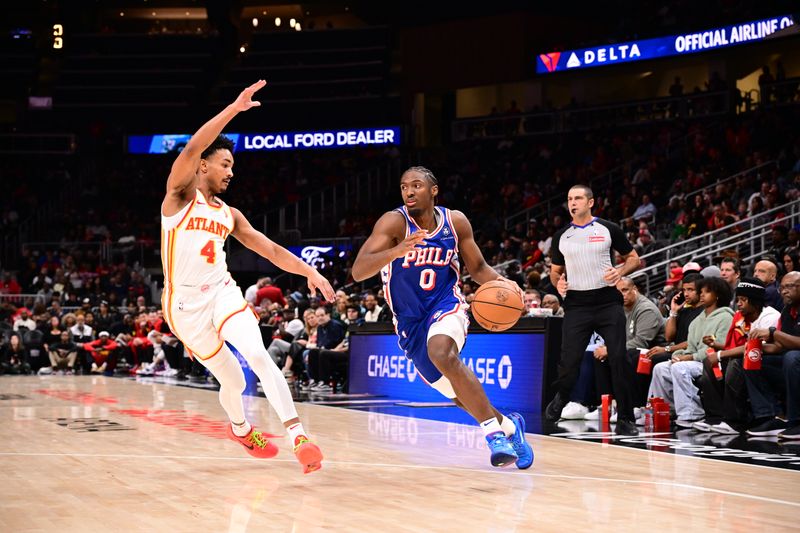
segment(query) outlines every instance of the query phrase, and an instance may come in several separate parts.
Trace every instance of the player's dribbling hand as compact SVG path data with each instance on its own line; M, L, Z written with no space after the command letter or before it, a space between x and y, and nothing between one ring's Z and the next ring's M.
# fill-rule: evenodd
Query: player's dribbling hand
M236 110L240 112L242 111L246 111L253 107L257 107L262 104L258 101L251 100L254 93L264 87L268 83L264 80L259 80L242 91L233 104Z
M503 277L499 277L496 281L502 282L508 286L510 290L514 291L519 295L520 299L524 301L524 294L522 290L519 285L515 282L507 278Z
M315 295L318 289L327 302L332 303L335 299L335 293L329 281L318 272L316 272L308 277L308 285L311 295Z
M423 244L425 240L429 235L427 231L416 231L407 237L395 247L395 258L405 257L405 255L416 247Z

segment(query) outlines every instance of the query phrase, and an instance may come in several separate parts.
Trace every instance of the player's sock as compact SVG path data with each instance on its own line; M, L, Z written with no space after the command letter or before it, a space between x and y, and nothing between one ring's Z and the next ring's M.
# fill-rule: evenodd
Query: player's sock
M503 416L502 421L500 425L507 438L513 436L516 431L516 427L512 420L506 416Z
M495 417L489 419L480 423L480 425L483 431L485 436L487 437L495 433L504 433L502 428Z
M303 427L302 423L298 422L287 428L291 441L294 445L298 436L307 436Z
M231 422L232 431L236 436L243 437L247 435L251 431L252 427L246 420L240 423L235 422Z

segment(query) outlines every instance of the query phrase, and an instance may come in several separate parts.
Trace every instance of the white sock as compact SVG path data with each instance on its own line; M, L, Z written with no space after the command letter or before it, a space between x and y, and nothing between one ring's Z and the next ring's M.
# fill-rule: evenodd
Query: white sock
M510 418L506 416L503 416L503 419L500 425L505 435L509 437L513 436L516 432L516 426Z
M243 437L247 435L251 431L252 427L246 420L241 423L237 423L232 421L231 424L233 432L236 436Z
M495 433L502 433L503 429L502 428L495 417L489 419L480 423L480 425L486 437Z
M302 423L298 422L287 428L292 444L294 444L298 436L307 436L303 427Z

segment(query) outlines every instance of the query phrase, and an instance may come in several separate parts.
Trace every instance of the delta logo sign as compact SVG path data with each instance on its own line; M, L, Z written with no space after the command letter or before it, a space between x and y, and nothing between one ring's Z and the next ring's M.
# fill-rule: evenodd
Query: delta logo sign
M538 55L536 69L537 73L542 74L637 61L689 54L763 40L780 31L794 25L793 18L789 15L781 16L696 32L589 48L547 53Z

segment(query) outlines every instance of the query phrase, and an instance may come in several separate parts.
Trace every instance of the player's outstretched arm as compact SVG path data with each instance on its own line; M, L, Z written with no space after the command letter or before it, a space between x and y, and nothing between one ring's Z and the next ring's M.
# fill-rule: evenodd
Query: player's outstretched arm
M401 240L405 230L405 223L402 215L393 211L384 214L376 223L370 236L360 249L352 268L352 275L355 281L359 282L374 276L385 266L395 259L403 256L417 246L423 243L428 234L424 231L418 231Z
M261 105L260 102L252 100L254 93L266 85L266 81L260 80L242 91L236 100L207 122L193 135L173 164L167 183L167 193L179 194L193 183L202 152L214 141L224 128L238 113Z
M234 220L234 228L232 235L245 246L267 259L284 271L304 276L308 279L308 286L312 295L318 290L328 302L333 302L335 298L335 293L330 283L314 268L304 262L283 247L277 244L260 232L255 230L243 214L237 209L231 208Z
M473 231L470 223L466 216L460 211L451 211L451 216L458 239L459 256L463 261L469 273L474 280L481 285L489 281L498 280L506 282L510 285L517 291L521 293L521 288L514 282L500 275L492 268L488 265L474 239Z

